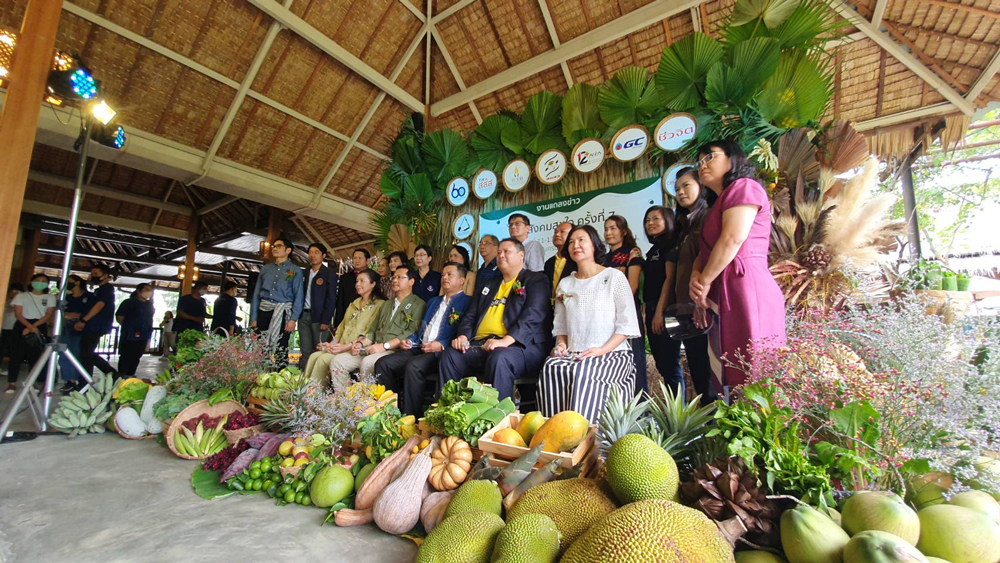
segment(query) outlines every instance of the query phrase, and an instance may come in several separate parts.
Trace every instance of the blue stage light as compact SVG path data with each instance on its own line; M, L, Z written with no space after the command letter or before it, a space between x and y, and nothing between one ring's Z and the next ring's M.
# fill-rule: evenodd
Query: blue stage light
M97 95L97 87L95 79L91 76L89 72L83 68L77 68L70 76L70 81L73 92L83 99L91 99Z

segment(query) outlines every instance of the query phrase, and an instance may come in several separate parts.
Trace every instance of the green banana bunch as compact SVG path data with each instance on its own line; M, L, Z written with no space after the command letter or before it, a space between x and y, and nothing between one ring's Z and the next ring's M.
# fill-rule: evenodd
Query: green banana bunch
M109 407L114 389L114 385L111 376L102 374L94 378L93 382L86 393L75 392L63 397L57 407L52 413L49 420L49 425L62 432L69 434L69 438L90 432L97 433L102 433L106 431L105 423L113 414Z
M174 433L174 445L178 452L189 457L203 458L214 455L229 445L223 430L227 418L223 418L215 428L206 430L200 421L195 432L180 424Z

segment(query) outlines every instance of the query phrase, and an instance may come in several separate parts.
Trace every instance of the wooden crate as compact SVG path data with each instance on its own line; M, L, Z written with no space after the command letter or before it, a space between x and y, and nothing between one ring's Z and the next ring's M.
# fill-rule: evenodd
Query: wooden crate
M520 412L514 412L503 419L493 428L481 437L479 441L479 448L485 453L491 453L496 460L504 459L511 460L516 459L527 453L529 448L508 445L497 442L492 439L493 435L498 431L505 428L516 428L523 416ZM592 424L580 445L571 451L558 453L542 452L537 461L536 467L544 465L556 459L563 459L562 467L567 468L573 467L585 459L586 454L597 445L597 426Z
M601 464L599 449L595 443L591 445L588 452L584 456L582 462L582 468L579 477L592 477L596 474ZM504 468L510 465L514 460L500 459L494 454L485 454L490 456L490 462L492 466ZM536 469L543 467L545 463L539 462L533 467ZM586 447L590 442L586 441L579 446ZM570 468L563 466L564 471Z

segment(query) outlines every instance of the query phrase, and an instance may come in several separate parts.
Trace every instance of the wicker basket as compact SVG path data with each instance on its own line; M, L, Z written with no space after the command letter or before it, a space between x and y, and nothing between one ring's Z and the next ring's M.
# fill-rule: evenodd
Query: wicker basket
M192 404L179 413L173 420L180 423L192 418L205 414L213 417L218 416L227 415L237 411L246 414L246 409L241 405L232 401L226 401L218 403L214 405L209 405L207 400L202 400ZM171 427L171 431L166 433L166 439L167 445L171 452L183 459L192 460L203 459L205 456L198 457L183 455L176 448L174 440L175 433Z
M248 411L258 415L263 414L263 409L265 405L269 403L269 400L255 397L248 397L247 400L248 405L247 409Z
M263 432L264 428L263 424L260 424L236 430L223 430L229 444L236 444L239 440L248 438L255 435Z

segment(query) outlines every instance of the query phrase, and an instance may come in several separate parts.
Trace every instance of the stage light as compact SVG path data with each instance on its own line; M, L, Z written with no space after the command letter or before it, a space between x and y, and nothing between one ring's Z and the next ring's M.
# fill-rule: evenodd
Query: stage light
M124 128L120 126L109 126L98 123L94 123L91 138L96 142L102 145L118 150L122 149L126 143L127 137Z
M270 242L266 240L262 240L259 245L261 259L267 259L270 246Z
M91 110L93 115L101 124L106 125L113 120L117 113L103 99L92 106Z
M92 100L99 94L99 83L93 76L87 67L76 57L58 53L53 61L53 70L50 71L47 83L49 93L65 100Z

